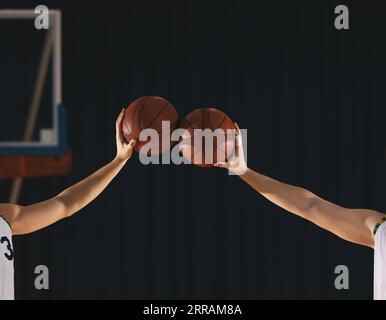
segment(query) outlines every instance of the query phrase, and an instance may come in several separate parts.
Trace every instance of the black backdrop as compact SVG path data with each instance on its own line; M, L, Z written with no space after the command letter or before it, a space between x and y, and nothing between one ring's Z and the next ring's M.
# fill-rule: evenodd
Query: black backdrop
M385 1L347 1L350 12L350 30L339 31L334 28L334 8L342 1L222 1L44 1L49 8L61 8L63 13L63 41L64 101L69 110L71 148L74 154L74 165L71 175L66 177L31 179L25 182L20 203L26 204L46 199L92 172L114 157L114 121L122 106L142 95L160 95L173 102L182 116L197 107L217 105L248 131L248 162L253 169L283 181L303 186L332 201L350 207L362 207L385 210L385 52L384 34L386 17ZM229 177L225 171L191 166L142 166L135 155L116 179L98 199L72 218L30 235L15 237L16 298L372 298L373 251L346 242L272 205L236 177ZM50 291L37 291L34 287L34 267L41 263L50 268ZM348 265L350 272L350 289L337 291L334 286L334 267L341 264ZM0 7L33 7L41 2L2 1ZM1 201L7 201L10 183L2 181L0 185ZM34 78L36 63L25 69L25 77ZM32 94L15 87L13 94L28 97ZM2 108L13 105L10 99L2 102ZM15 36L14 45L22 40ZM7 35L17 34L13 28ZM11 66L1 63L3 70Z

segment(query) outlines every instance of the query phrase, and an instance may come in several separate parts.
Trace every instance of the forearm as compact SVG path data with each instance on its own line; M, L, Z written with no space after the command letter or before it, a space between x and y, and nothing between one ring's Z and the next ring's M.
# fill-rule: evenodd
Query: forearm
M312 206L317 197L311 192L303 188L283 183L271 178L258 173L248 168L245 173L239 177L263 196L275 204L284 209L300 216L304 217Z
M91 175L60 193L56 198L62 202L65 208L66 216L69 216L81 209L92 201L102 192L120 171L125 164L127 160L115 158L115 159L95 172Z

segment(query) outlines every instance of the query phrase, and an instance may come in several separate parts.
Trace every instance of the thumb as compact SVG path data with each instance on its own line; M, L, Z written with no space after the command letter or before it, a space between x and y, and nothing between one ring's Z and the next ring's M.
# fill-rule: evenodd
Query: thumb
M228 168L229 164L230 163L224 162L219 162L212 164L216 167L224 168Z
M135 146L137 142L137 139L131 139L128 145L129 147L133 149Z
M128 142L128 147L133 148L134 148L135 144L136 146L137 140L135 139L131 139L129 143Z

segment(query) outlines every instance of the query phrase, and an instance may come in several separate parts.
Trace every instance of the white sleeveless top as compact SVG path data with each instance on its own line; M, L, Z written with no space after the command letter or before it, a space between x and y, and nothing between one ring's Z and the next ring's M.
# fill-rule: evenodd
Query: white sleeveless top
M374 258L374 300L386 300L386 221L380 225L376 231L375 237Z
M12 240L12 232L10 227L8 223L0 215L0 300L14 300L14 256Z

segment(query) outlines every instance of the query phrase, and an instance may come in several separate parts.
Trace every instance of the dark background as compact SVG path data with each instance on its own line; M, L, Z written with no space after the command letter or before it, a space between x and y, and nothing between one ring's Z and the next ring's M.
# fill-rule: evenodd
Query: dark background
M248 164L255 170L289 183L306 187L326 199L351 208L372 208L385 212L385 109L386 5L385 1L162 1L43 1L50 8L61 8L63 16L63 99L69 113L70 143L75 158L71 176L25 180L20 203L29 204L51 197L114 158L114 121L122 106L143 95L158 95L169 99L183 116L197 107L215 106L223 110L248 131ZM122 172L98 199L72 218L30 235L15 237L16 298L256 298L260 299L285 298L372 298L373 250L345 242L333 235L271 204L239 179L219 169L204 169L193 166L157 165L143 166L134 155ZM16 48L14 54L25 65L24 74L8 96L2 91L1 112L8 115L17 112L12 96L30 101L31 91L23 90L24 82L34 80L37 67L28 50L34 43L19 35L27 26L21 25L1 32ZM50 291L37 291L34 287L34 267L41 263L50 268ZM350 8L350 30L335 30L334 7L344 3ZM350 289L338 291L334 286L334 268L342 263L350 269ZM2 8L33 8L42 2L28 1L1 1ZM0 201L8 201L10 182L0 181ZM11 71L11 64L0 59L0 70ZM7 122L2 129L4 133L14 129L14 124Z

